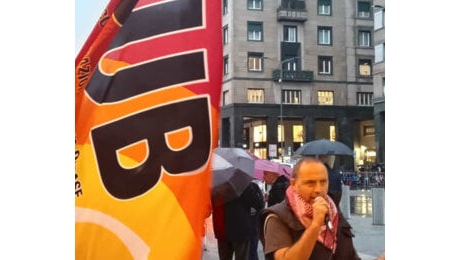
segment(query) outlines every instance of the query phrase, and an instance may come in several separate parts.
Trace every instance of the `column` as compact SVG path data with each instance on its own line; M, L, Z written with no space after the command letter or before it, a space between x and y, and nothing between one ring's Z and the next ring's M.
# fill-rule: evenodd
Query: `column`
M354 137L353 124L349 118L345 117L338 117L336 122L338 135L337 136L337 141L339 141L343 143L349 147L353 150L354 144L353 135ZM351 156L340 156L337 163L345 169L354 169L354 158Z
M272 143L273 146L273 144L277 145L278 144L278 140L277 137L278 137L277 133L278 127L277 129L278 123L278 119L277 115L269 115L267 119L266 118L267 134L267 146L268 144L267 151L267 156L268 158L269 147Z
M243 126L244 128L243 120L242 116L236 116L234 115L230 117L231 133L230 143L230 147L240 147L241 149L243 142Z
M315 129L316 127L315 123L315 119L313 116L309 115L307 115L307 116L305 119L306 125L305 123L306 131L306 142L312 141L315 140L316 133Z

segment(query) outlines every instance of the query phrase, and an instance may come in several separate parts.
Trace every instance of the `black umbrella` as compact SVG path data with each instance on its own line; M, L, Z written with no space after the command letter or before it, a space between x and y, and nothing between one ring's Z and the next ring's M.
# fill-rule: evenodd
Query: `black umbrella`
M254 174L255 163L255 159L248 154L245 149L234 147L219 147L214 150L214 153L219 155L233 166L245 172L251 176L255 175Z
M348 155L353 156L353 150L343 143L338 141L332 141L325 139L319 139L321 140L316 140L306 143L296 150L294 155L306 156L319 155Z
M253 179L253 176L247 173L236 167L228 161L218 154L214 153L213 156L212 170L213 174L212 185L212 192L211 197L214 203L219 204L227 202L240 196Z

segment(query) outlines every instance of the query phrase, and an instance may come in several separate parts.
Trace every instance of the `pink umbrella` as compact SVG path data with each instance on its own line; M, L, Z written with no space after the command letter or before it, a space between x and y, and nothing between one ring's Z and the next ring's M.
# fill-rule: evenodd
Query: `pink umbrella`
M292 172L292 168L288 165L286 165L262 159L258 159L260 160L255 160L254 173L254 177L260 180L264 180L263 175L264 177L264 172L272 172L277 174L286 176L289 179L291 176Z

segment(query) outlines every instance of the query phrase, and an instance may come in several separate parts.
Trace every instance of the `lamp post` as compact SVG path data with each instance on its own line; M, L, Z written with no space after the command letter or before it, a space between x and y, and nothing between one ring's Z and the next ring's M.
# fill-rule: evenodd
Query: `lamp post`
M281 155L281 160L283 163L284 155L284 132L283 113L283 83L282 85L283 79L283 65L288 62L290 62L299 58L301 57L297 56L285 59L280 62L280 75L279 79L280 87L280 127Z

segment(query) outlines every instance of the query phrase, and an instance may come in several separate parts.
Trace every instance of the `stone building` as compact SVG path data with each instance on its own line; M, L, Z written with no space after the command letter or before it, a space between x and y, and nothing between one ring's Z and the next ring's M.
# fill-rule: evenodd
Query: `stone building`
M376 163L374 106L374 67L382 64L376 64L374 56L374 17L373 2L368 0L346 0L342 1L322 0L278 0L274 1L260 0L223 0L223 25L224 61L221 106L220 143L221 147L241 147L249 150L260 157L287 161L297 148L309 141L324 138L343 142L355 151L354 158L338 158L336 166L346 169L354 169L358 165Z

